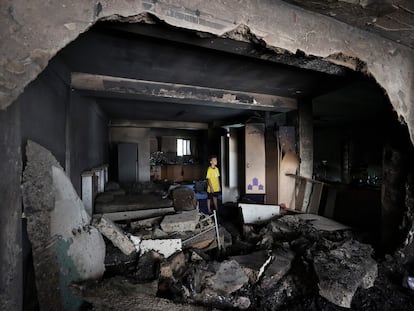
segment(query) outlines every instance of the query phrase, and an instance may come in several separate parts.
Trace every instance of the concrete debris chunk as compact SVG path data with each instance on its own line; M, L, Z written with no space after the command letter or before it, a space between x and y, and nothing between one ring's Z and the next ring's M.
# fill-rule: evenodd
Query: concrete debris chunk
M250 298L242 296L222 295L217 295L217 293L207 290L205 290L201 293L194 294L192 298L195 302L207 306L211 309L211 307L217 308L220 310L226 310L230 309L241 310L245 310L249 308L251 304Z
M264 275L261 281L261 288L268 288L272 287L275 283L279 282L287 273L290 270L292 261L294 258L294 253L288 249L287 250L283 249L279 249L272 252L273 259L271 263L267 267L264 273Z
M322 231L333 231L348 230L351 228L342 224L332 220L325 217L313 214L297 214L299 215L295 215L295 217L301 220L305 221L317 230Z
M159 195L151 193L147 194L143 194L113 195L111 201L102 201L98 200L95 205L95 209L96 213L111 213L128 211L132 211L153 209L164 208L168 208L172 206L172 201L168 199L164 199ZM103 195L108 197L113 193L105 194Z
M184 186L180 186L172 190L173 203L174 207L177 212L184 211L190 211L196 209L198 204L198 201L193 190L189 188Z
M272 260L272 256L269 255L267 251L259 251L247 255L235 256L228 258L234 260L239 263L239 265L243 268L251 283L256 283Z
M129 237L133 244L135 248L137 253L141 252L140 251L140 249L141 239L139 237L132 235L129 236Z
M29 140L26 149L27 163L23 175L23 183L22 187L24 208L27 221L27 232L32 245L33 257L36 280L37 296L39 302L40 310L62 310L77 309L82 301L70 291L69 286L72 282L101 278L105 270L104 262L105 258L105 244L102 236L95 228L90 226L90 219L83 204L65 173L53 155L47 149Z
M367 288L373 286L375 280L378 272L377 263L371 258L372 250L371 246L352 240L346 242L340 246L327 252L319 252L314 258L314 268L319 280L319 294L331 302L341 307L350 308L353 297L358 287Z
M186 211L178 214L170 215L165 216L163 220L160 225L162 230L166 232L177 232L194 231L198 222L200 217L199 214L198 209L195 209L191 211Z
M96 228L117 247L126 255L130 255L131 253L135 251L135 247L133 243L122 231L119 227L118 227L109 219L105 216L100 216L102 217L95 218L93 223Z
M228 295L238 290L248 283L249 279L241 266L234 260L228 260L218 264L216 273L212 276L209 283L211 288L215 292L220 295Z
M200 256L197 252L193 251L191 252L191 256L190 258L192 262L200 262L204 260L203 257Z
M26 147L27 164L23 173L23 183L22 187L23 195L23 201L25 212L50 210L54 209L54 195L52 171L52 166L62 169L62 168L51 152L35 142L29 140Z
M158 228L154 228L151 233L152 238L155 239L167 238L169 235L169 234Z
M149 228L160 223L162 221L163 217L164 216L159 216L157 217L153 217L149 218L130 222L130 228L134 230L134 229L145 228Z
M128 211L120 212L106 213L102 215L104 215L109 219L113 221L132 220L146 219L164 215L174 213L174 209L173 207L170 207L166 208L150 209L144 210ZM99 214L96 215L99 216Z
M175 253L182 250L182 246L181 239L158 239L156 240L143 240L141 241L140 246L141 254L145 254L146 252L153 251L157 252L167 258L174 254Z

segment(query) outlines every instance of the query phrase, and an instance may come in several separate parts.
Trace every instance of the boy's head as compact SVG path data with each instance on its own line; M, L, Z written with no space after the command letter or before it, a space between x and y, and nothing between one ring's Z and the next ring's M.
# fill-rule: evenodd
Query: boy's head
M209 158L209 162L212 167L215 167L217 164L217 156L215 155L211 155Z

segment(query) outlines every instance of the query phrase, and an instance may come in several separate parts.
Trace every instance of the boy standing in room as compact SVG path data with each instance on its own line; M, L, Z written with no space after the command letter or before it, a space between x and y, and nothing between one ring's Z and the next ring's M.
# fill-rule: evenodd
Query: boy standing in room
M207 205L208 213L211 214L211 200L213 200L213 204L216 211L218 211L218 196L221 190L220 181L219 179L220 175L219 170L217 166L217 158L215 155L211 155L213 156L210 156L210 166L208 167L206 176L207 182L207 194L208 192Z

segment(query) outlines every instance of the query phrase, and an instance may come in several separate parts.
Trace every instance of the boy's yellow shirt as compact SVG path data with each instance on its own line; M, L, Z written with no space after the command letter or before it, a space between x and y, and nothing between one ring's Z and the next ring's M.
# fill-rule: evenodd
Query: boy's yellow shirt
M209 166L207 172L206 178L210 180L212 185L213 191L214 192L220 192L221 190L219 178L220 175L218 167L211 168L213 167ZM210 187L208 184L207 191L207 192L211 192Z

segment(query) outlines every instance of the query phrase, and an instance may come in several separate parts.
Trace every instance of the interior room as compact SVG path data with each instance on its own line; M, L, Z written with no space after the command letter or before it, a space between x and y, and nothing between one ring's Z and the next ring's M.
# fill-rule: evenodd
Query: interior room
M410 102L410 97L386 77L387 86L374 70L381 61L364 61L350 48L348 56L337 50L324 57L308 52L309 47L290 49L283 45L269 44L270 37L241 23L220 34L198 28L178 26L168 20L173 10L159 15L147 13L128 18L116 14L93 23L54 52L42 69L0 115L0 128L6 129L0 143L4 148L2 172L6 205L18 206L10 213L3 209L8 256L19 258L19 280L10 289L10 306L25 310L97 310L113 307L120 309L171 310L292 310L293 305L312 310L375 309L373 301L395 294L389 305L402 301L410 309L414 289L413 214L413 146L410 110L394 99ZM216 159L221 189L216 193L206 175ZM99 1L94 14L106 10ZM397 51L384 43L391 55ZM205 27L219 27L212 22ZM290 12L291 4L282 7Z

